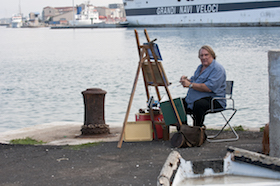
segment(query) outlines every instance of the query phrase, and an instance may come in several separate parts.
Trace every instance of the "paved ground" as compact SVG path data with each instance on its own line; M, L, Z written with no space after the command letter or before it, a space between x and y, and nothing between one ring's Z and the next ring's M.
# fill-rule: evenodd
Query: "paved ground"
M103 185L133 185L138 186L156 185L157 178L169 154L174 150L178 151L185 160L220 159L225 156L227 147L230 146L241 148L255 152L260 152L262 149L262 132L256 132L246 131L244 132L239 132L240 138L238 141L232 142L212 143L206 142L200 147L177 149L171 148L169 141L136 142L132 143L124 142L121 149L117 148L117 141L101 142L96 145L78 150L69 149L69 146L44 145L32 146L0 144L0 185L8 186L15 185Z

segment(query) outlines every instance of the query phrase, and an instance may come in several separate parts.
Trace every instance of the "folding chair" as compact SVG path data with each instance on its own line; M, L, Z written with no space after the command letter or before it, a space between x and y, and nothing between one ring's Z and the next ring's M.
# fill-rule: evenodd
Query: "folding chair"
M215 142L234 141L239 139L239 138L238 134L236 132L229 122L233 117L237 111L234 106L234 101L232 97L233 83L233 81L226 81L226 96L225 98L217 97L212 98L211 103L211 109L210 109L205 113L207 114L211 114L220 112L226 122L220 131L215 135L211 136L207 136L207 141L211 142ZM221 108L218 109L214 109L214 100L218 100L220 99L224 99L229 100L233 103L231 105L226 107L225 109ZM234 138L220 139L214 139L218 137L225 128L227 126L229 126L231 130L235 137ZM226 118L223 112L228 110L232 110L233 112L229 119Z

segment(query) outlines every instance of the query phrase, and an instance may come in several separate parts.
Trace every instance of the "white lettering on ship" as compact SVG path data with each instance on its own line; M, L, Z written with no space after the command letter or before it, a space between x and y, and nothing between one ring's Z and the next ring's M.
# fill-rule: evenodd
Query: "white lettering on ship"
M157 9L157 13L158 15L163 14L176 14L176 7L158 7Z
M205 5L194 5L175 7L176 6L166 7L159 7L156 9L156 13L159 15L168 14L183 14L200 13L211 13L218 12L218 4L207 4Z
M218 5L216 4L212 4L207 5L196 5L196 9L197 13L205 13L218 12Z
M180 14L187 14L192 13L192 6L180 6L179 13Z

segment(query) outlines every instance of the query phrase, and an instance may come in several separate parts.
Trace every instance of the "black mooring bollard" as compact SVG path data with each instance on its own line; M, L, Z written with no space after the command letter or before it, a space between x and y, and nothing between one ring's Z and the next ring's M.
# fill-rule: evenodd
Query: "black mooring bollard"
M84 124L81 129L82 135L86 135L99 134L109 133L109 125L105 125L104 112L104 107L105 95L107 92L101 89L97 88L91 88L82 92L84 100L84 106L85 110L84 119Z

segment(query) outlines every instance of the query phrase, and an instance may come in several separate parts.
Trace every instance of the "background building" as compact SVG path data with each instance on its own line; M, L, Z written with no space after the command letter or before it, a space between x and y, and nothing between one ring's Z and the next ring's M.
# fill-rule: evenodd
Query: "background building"
M40 13L38 12L31 12L30 14L29 12L29 17L28 24L34 26L39 26L40 19L39 18Z
M82 4L75 7L73 12L73 7L50 7L50 6L43 8L42 14L42 18L43 22L51 24L61 24L65 25L70 23L68 22L72 20L75 16L72 14L77 14L77 10L79 9L79 12L85 9L85 6L94 6L92 5L88 5ZM125 12L123 4L109 4L109 6L107 7L95 7L95 8L99 14L99 18L105 22L116 22L123 21L125 18Z
M50 6L43 8L42 15L42 20L45 22L57 22L61 20L65 22L73 19L73 14L76 14L78 8L74 7L74 13L73 11L73 7L48 7Z
M123 4L109 4L109 6L107 7L96 7L96 8L99 13L101 19L106 19L106 22L116 22L123 21L125 18L125 12Z

